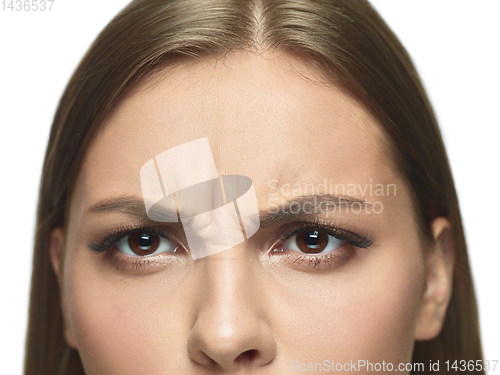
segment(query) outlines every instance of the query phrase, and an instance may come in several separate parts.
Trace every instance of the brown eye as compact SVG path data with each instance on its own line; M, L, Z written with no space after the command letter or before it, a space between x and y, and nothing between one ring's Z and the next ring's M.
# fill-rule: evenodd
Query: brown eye
M324 231L318 230L306 230L304 231L298 232L285 241L283 245L283 250L290 250L302 253L311 254L317 254L331 252L341 247L346 241L340 240Z
M297 238L296 240L298 248L302 251L306 253L314 253L312 254L321 253L325 249L328 243L328 236L325 232L315 231L306 231L297 233Z
M159 236L154 234L142 233L136 233L138 234L128 235L128 243L131 249L135 254L140 255L149 255L155 252L158 247L159 243Z
M161 235L144 231L135 233L122 237L116 244L118 249L125 254L132 256L147 256L163 252L175 252L177 248L171 241Z

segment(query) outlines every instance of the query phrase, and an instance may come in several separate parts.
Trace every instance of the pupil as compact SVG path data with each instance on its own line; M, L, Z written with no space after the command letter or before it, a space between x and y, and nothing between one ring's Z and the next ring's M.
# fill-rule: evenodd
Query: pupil
M318 231L309 232L305 239L306 244L312 246L317 245L319 241Z
M151 237L147 234L141 234L140 238L139 239L139 245L142 247L150 247L152 242L152 241Z

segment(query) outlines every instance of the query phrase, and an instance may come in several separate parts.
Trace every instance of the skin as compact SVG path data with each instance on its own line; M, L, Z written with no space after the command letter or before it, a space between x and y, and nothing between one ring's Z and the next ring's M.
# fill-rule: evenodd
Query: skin
M237 52L216 63L212 61L186 63L152 80L117 107L88 151L71 198L69 226L52 230L50 252L52 264L61 286L66 342L79 351L87 374L290 374L296 365L326 361L349 363L361 360L395 365L410 362L414 341L431 339L440 332L451 293L453 250L449 220L437 217L432 224L433 242L419 238L408 189L390 157L382 129L360 103L336 86L326 86L312 68L289 56ZM345 185L396 184L397 194L379 196L358 190L349 197L383 204L381 213L335 213L310 215L373 237L372 245L361 250L344 243L339 250L348 253L348 261L326 260L315 267L278 239L283 234L284 223L259 229L254 236L228 250L193 261L181 229L171 235L183 251L153 255L150 269L117 268L107 255L94 253L86 244L119 224L136 222L129 216L120 212L89 213L89 208L102 200L125 196L141 197L140 169L146 162L164 150L207 136L219 174L240 174L252 178L260 211L273 208L273 202L290 201L307 190L306 185L319 187L326 180Z

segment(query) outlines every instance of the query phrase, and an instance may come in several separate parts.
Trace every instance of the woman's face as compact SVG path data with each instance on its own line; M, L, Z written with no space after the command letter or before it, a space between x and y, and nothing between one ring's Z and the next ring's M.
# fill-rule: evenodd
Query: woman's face
M361 362L384 365L410 362L414 340L434 335L424 312L426 277L422 245L418 235L408 189L394 166L379 125L358 102L336 87L327 87L313 70L291 58L237 53L215 63L189 63L153 80L119 106L87 152L71 201L69 227L52 231L52 261L62 284L67 343L79 351L87 374L193 374L226 373L287 374L308 370L312 373L336 364L354 363L357 372L366 372ZM259 231L237 245L193 261L183 225L147 221L141 185L141 168L159 153L206 137L219 175L242 175L251 179L261 216ZM64 273L59 273L56 263L64 235L65 243ZM111 236L124 227L152 228L130 234ZM195 166L170 177L176 180L198 173ZM340 195L345 205L334 204ZM316 81L305 80L298 72Z

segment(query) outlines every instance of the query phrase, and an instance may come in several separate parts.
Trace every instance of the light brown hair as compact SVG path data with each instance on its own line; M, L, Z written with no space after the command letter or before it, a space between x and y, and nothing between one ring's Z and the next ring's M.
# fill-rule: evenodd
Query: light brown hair
M437 216L448 217L452 225L455 248L455 265L452 296L442 331L434 340L414 343L413 363L427 363L431 360L482 360L476 302L457 197L442 138L432 109L421 82L409 56L395 35L366 0L206 0L134 0L114 18L98 36L76 69L59 102L51 130L41 180L35 242L24 375L72 375L85 374L78 353L64 341L59 286L49 261L48 244L50 230L66 223L73 186L87 148L111 111L149 77L180 62L208 57L216 58L241 50L277 50L308 62L328 80L342 87L361 102L378 120L388 137L390 151L409 187L422 236L431 240L430 223ZM485 374L476 370L468 373Z

